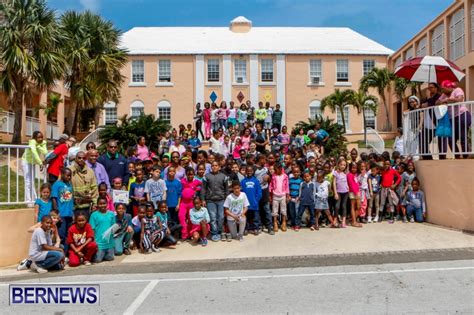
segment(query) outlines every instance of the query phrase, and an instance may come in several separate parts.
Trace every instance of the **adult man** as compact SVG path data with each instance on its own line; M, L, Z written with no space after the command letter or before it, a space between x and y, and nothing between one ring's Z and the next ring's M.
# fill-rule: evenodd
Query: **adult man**
M107 152L99 157L97 161L98 162L103 165L108 175L110 183L117 177L121 178L123 186L126 187L128 186L129 177L130 175L128 169L127 160L124 156L117 152L117 140L109 140L107 147Z
M52 185L59 177L61 170L64 166L64 161L66 156L67 156L70 145L69 138L68 134L62 134L59 138L59 144L48 157L44 160L43 165L48 165L47 171L48 175L48 182Z
M92 169L95 175L97 183L98 184L105 182L107 185L108 189L110 189L110 181L107 172L105 168L102 164L98 163L97 160L99 156L98 151L94 149L87 151L87 159L86 163L88 167Z
M280 109L280 104L276 104L275 109L272 115L272 124L273 124L272 128L277 128L279 133L281 130L283 113Z
M86 153L80 150L76 155L75 161L69 168L71 171L71 182L73 189L73 193L75 210L83 210L89 212L95 208L98 196L98 190L96 178L93 170L86 165Z

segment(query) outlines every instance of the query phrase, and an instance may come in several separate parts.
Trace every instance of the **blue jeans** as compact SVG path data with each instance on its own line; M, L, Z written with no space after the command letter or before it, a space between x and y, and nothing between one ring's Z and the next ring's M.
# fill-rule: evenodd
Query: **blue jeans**
M263 220L262 225L266 226L269 229L271 229L272 221L272 215L270 207L270 203L267 201L262 201L264 202L260 202L259 207L260 205L260 216L262 219Z
M227 119L219 119L218 121L220 129L221 128L227 129Z
M408 205L407 208L407 213L408 217L412 217L414 213L416 223L417 222L423 222L423 213L422 208L415 207L412 205Z
M256 230L260 229L261 223L259 210L251 210L249 209L246 214L247 218L247 225L246 229L249 230Z
M37 261L35 262L37 266L42 268L45 269L61 269L58 265L61 260L64 259L64 253L57 251L48 251L45 259L41 261Z
M214 236L215 235L219 235L223 232L224 214L224 201L207 201L207 208L209 213L210 219L211 234Z
M303 205L301 204L299 205L298 214L296 218L296 224L297 226L301 226L302 215L303 215L306 209L309 209L310 215L310 224L311 226L316 224L315 219L315 214L314 205Z
M62 242L60 243L64 245L64 252L67 253L68 251L68 245L66 241L68 231L72 224L73 220L73 218L68 216L64 216L66 217L61 217L61 223L58 228L58 233Z
M98 250L93 261L97 263L99 262L106 261L110 261L114 260L114 256L115 248L110 248L108 249L98 249Z
M128 248L130 243L131 237L131 233L126 232L114 238L115 244L115 255L119 256L123 254L124 249Z
M294 201L290 201L288 204L288 211L289 219L291 223L292 226L296 226L296 219L298 215L298 213L299 203L298 203Z

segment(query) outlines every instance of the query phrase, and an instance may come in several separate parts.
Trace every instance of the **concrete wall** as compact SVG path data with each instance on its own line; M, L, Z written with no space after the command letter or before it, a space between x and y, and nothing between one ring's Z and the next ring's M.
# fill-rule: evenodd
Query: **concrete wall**
M420 161L416 162L416 171L417 175L420 180L422 189L426 195L427 209L427 221L431 223L462 230L474 231L474 195L471 190L474 185L474 160L445 160L443 161Z
M31 233L27 233L27 229L35 223L34 212L33 208L28 209L6 210L0 210L0 267L18 263L21 259L26 258L28 254L29 243L31 238Z

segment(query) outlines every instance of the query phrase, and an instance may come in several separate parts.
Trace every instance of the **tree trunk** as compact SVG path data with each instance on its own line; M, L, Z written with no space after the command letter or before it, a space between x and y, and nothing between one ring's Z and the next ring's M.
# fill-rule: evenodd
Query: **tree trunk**
M19 91L14 93L12 101L12 108L14 112L15 116L14 126L13 129L12 144L21 144L22 142L22 127L23 105L23 93Z
M344 112L344 107L340 108L339 109L341 113L341 115L343 126L343 130L345 135L346 131L345 119Z
M364 142L367 148L367 129L366 122L365 111L363 107L362 111L363 119L364 136Z
M100 123L100 117L102 109L96 107L95 109L94 116L94 126L96 130L99 127Z
M386 103L386 100L385 95L382 94L381 96L384 107L386 114L387 123L386 124L386 131L390 131L391 129L391 124L389 112L388 107Z

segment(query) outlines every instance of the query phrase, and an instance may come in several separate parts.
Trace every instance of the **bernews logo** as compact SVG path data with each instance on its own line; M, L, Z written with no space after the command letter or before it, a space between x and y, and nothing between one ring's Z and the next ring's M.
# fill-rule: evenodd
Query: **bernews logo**
M32 305L36 304L51 305L100 305L100 285L89 285L51 284L11 284L9 287L9 305Z

